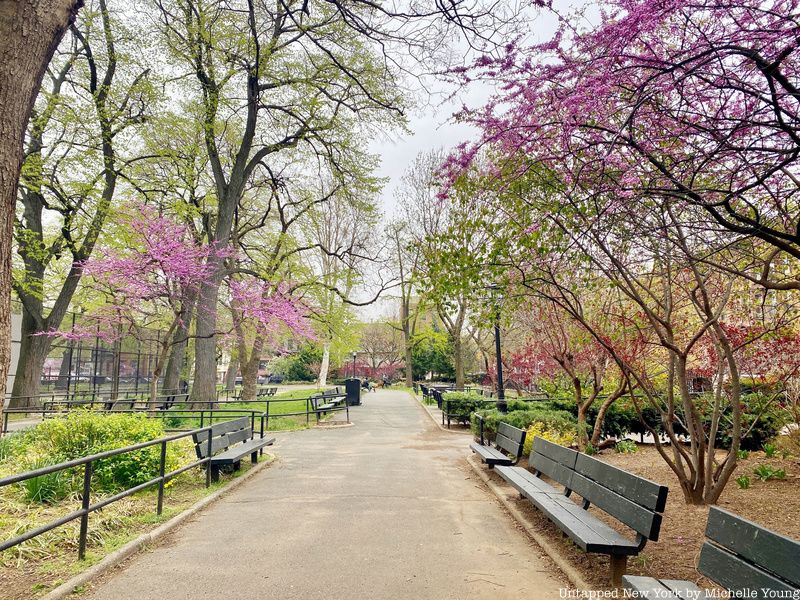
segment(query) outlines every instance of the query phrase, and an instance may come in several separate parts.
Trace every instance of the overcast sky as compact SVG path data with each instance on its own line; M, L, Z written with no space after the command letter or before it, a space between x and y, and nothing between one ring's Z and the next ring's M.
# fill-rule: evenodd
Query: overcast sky
M387 221L400 214L394 194L402 176L419 153L439 148L451 149L458 144L475 138L477 131L468 125L453 123L452 115L462 106L476 108L484 105L494 90L487 84L480 85L475 83L452 100L446 100L455 90L444 83L428 80L425 85L436 95L408 117L409 135L395 134L392 139L375 139L371 144L370 149L382 159L377 175L388 178L380 199L380 204ZM555 31L556 21L551 13L539 12L533 22L533 29L526 38L528 42L536 43L550 38ZM395 303L390 301L380 301L358 311L360 318L367 320L377 320L385 318L391 314ZM586 0L556 0L563 8L583 4Z

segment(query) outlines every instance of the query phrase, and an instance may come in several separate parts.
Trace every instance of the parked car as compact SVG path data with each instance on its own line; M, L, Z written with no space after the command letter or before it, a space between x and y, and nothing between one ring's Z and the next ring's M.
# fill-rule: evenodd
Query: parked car
M284 379L282 375L278 374L272 374L274 375L270 375L268 379L268 383L278 384L282 383Z

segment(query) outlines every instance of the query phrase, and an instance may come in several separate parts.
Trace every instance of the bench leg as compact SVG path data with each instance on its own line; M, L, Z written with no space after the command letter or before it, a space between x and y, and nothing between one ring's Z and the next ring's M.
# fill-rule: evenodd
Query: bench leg
M236 461L233 465L233 470L235 471L239 471L241 468L241 461Z
M251 463L253 464L257 464L258 460L258 451L251 453Z
M628 557L623 555L623 556L610 555L610 560L611 582L614 587L620 588L622 585L622 577L625 575L626 571Z
M217 465L212 464L211 467L211 482L216 484L219 480L219 466Z

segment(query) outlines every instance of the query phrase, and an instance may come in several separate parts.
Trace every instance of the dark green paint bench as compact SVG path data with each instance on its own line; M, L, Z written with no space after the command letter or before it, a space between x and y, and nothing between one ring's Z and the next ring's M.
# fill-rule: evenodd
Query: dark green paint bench
M482 461L491 469L497 465L513 466L518 462L522 454L526 435L525 431L503 423L499 423L495 441L495 447L484 445L483 420L479 415L475 415L481 426L481 443L472 443L469 448L480 457Z
M580 548L589 553L607 554L610 558L610 578L613 585L620 587L629 557L640 553L649 539L657 542L667 497L668 488L607 464L600 460L536 437L528 463L533 472L521 467L497 467L496 472L529 500ZM620 533L587 509L593 505L635 532L634 540ZM542 475L563 486L563 492L541 479ZM583 499L580 505L569 498L574 492Z
M800 598L800 542L773 532L728 511L717 507L711 507L706 529L706 539L701 549L697 571L733 593L731 597L754 598ZM668 599L673 598L695 598L703 600L706 596L693 582L636 576L624 576L623 586L640 597Z
M339 408L342 404L346 402L346 394L340 393L338 387L333 390L325 391L318 395L310 396L311 409L316 415L317 421L326 413Z
M204 431L193 435L196 453L199 459L206 458L210 453L211 458L210 462L211 482L219 481L219 471L222 466L233 465L234 470L238 470L242 459L249 454L253 464L257 464L259 452L263 452L263 448L274 443L276 438L254 437L249 417L244 417L227 421L212 425L210 431ZM211 438L209 449L209 433Z

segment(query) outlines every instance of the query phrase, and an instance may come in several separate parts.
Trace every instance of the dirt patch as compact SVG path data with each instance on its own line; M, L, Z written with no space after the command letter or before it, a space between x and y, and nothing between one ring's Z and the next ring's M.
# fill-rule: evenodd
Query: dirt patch
M628 574L690 580L703 587L715 587L712 583L697 572L696 567L707 521L708 507L686 505L675 476L654 448L645 446L633 454L619 454L611 450L601 453L597 458L651 480L668 486L670 489L659 541L649 542L641 554L629 560ZM800 461L796 458L766 457L763 452L752 452L748 458L740 460L735 473L720 499L719 506L793 539L800 539ZM599 589L608 587L608 556L588 554L581 551L527 500L517 498L514 502L570 559L586 580ZM782 481L759 481L752 471L761 463L786 470L786 479ZM626 535L632 533L600 511L589 509L599 517ZM749 489L740 489L734 479L741 475L748 475L752 481ZM498 475L491 473L492 479L502 486L511 488Z

